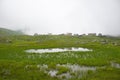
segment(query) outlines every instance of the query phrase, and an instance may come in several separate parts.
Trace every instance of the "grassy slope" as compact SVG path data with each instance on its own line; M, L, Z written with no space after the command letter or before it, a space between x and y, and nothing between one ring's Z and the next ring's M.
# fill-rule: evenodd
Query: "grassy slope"
M14 31L9 29L1 28L0 29L0 43L11 42L11 36L17 36L23 35L25 34L19 31ZM16 37L14 37L14 38L15 38Z
M5 36L18 35L23 35L23 33L19 31L15 31L3 28L0 28L0 36Z

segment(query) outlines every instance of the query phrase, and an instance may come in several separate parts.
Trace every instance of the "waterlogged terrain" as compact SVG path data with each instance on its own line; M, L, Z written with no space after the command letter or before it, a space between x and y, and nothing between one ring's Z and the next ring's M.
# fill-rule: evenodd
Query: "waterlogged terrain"
M51 76L52 77L56 77L62 79L69 79L73 77L76 77L80 79L81 78L85 76L90 72L95 72L96 71L96 67L92 67L82 66L75 64L66 64L60 65L62 64L56 64L55 67L57 68L53 69L47 69L49 68L48 65L42 64L44 65L38 65L36 66L44 71L44 73L45 73ZM31 66L33 65L27 65L26 68L30 67Z
M97 70L101 69L105 69L108 67L106 66L100 66L102 67L98 66L83 66L76 64L72 64L66 63L68 64L57 64L54 66L55 68L50 69L48 65L45 64L41 65L37 64L39 65L27 65L26 64L25 69L31 68L29 67L35 66L41 70L45 73L52 77L56 77L63 80L64 78L66 80L67 78L67 80L72 78L76 78L74 77L81 79L84 77L85 77L91 73L96 73L97 71ZM116 68L120 69L120 64L114 63L112 61L111 66L111 68Z
M1 40L0 45L0 80L120 80L120 43L120 38L108 37L88 36L74 36L54 35L49 35L31 36L27 36L24 35L20 36L12 36L0 37Z

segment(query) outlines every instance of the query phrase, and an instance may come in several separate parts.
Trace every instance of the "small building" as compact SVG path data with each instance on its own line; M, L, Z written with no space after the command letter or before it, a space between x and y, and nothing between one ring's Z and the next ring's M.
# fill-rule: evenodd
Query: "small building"
M79 36L79 34L74 34L74 36Z
M66 33L67 36L72 36L72 33Z
M48 33L48 35L52 35L52 33Z
M96 36L96 33L88 33L88 36Z
M79 37L86 36L86 34L82 34L78 36L81 36Z
M99 33L98 36L101 37L102 37L102 33Z

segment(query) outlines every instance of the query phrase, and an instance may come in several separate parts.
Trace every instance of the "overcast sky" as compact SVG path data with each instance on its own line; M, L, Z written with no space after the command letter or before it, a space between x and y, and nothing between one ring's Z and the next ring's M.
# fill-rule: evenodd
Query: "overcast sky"
M115 35L120 35L120 0L0 0L0 27L16 30L18 30L18 29L26 31L26 33L31 34L37 33L41 34L48 33L65 33L69 32L82 34L83 33L99 33Z

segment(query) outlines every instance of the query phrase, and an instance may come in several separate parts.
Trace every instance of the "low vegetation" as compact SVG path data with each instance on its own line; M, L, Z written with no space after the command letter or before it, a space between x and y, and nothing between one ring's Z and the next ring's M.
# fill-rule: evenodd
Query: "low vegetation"
M4 36L0 37L0 80L49 80L59 80L63 79L76 80L120 80L120 69L119 64L116 68L116 66L111 66L111 62L115 63L120 64L120 38L118 37L95 36L79 36L55 35L39 35L35 36L23 35L15 35L13 36ZM45 53L41 54L31 53L27 53L24 51L30 49L59 48L64 48L67 47L81 47L91 49L94 51L82 52L79 51L75 52L73 51L67 52ZM81 72L74 73L71 73L71 70L67 67L61 66L57 66L58 64L63 65L69 64L74 65L86 66L91 67L96 67L96 71L88 71L87 75L80 77ZM73 76L69 78L66 78L66 76L62 76L62 78L55 76L51 76L48 72L51 70L56 70L58 71L56 75L60 75L69 72ZM38 67L38 65L44 65L44 67Z

